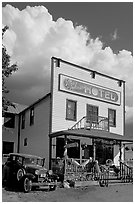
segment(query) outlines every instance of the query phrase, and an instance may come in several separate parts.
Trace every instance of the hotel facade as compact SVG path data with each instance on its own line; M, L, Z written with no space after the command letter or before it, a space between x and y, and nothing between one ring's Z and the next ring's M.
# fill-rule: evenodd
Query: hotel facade
M58 58L52 57L51 62L51 82L50 93L49 93L28 107L27 107L22 110L15 116L16 126L14 129L14 133L11 138L10 131L4 130L2 141L7 143L14 142L12 150L14 152L26 153L38 155L46 158L46 164L50 169L52 166L52 162L58 158L63 158L66 149L69 158L73 158L80 161L80 163L90 157L99 161L100 164L105 164L107 159L111 159L118 167L120 160L124 160L124 142L133 142L125 134L125 81L106 75L91 69L85 68ZM3 153L7 153L3 149Z

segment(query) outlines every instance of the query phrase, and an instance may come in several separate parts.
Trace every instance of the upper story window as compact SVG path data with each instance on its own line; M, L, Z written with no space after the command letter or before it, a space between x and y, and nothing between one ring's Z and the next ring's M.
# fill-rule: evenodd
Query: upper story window
M4 126L7 128L15 128L15 115L12 113L5 113L4 122Z
M27 146L27 138L24 138L24 146Z
M34 108L33 106L30 110L30 125L33 125L34 123Z
M25 111L22 115L22 119L21 128L24 129L25 127Z
M116 110L110 109L108 109L108 112L109 124L110 127L116 127Z
M91 105L87 104L87 120L90 120L92 122L98 122L98 107L96 106Z
M66 105L66 118L67 120L71 120L76 121L77 115L77 110L76 112L77 107L76 109L77 105L76 106L77 102L72 100L68 100L67 98Z

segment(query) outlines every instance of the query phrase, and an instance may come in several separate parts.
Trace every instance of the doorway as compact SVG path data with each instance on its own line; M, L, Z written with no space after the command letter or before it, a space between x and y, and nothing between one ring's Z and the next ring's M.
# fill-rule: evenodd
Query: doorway
M106 160L109 159L111 159L113 162L114 148L113 144L109 143L111 142L97 141L96 144L96 160L98 160L99 164L106 164Z

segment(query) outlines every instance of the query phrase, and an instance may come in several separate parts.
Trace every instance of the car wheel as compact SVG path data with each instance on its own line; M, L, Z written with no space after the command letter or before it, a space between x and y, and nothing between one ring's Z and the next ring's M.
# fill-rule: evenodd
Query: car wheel
M49 189L49 191L54 191L56 189L56 185L51 186L50 184Z
M24 172L23 169L19 169L17 172L17 181L21 181L19 180L24 176Z
M100 187L105 187L105 182L102 180L100 180L99 183Z
M27 177L26 176L23 180L23 191L26 193L30 192L32 188L32 181Z

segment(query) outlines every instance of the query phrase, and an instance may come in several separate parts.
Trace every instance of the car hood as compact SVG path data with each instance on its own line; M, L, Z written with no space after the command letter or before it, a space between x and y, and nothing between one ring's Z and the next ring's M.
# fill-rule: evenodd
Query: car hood
M26 166L25 164L26 170L31 170L29 169L33 170L31 169L35 170L38 170L47 172L47 169L44 167L38 165L32 164L27 164Z

